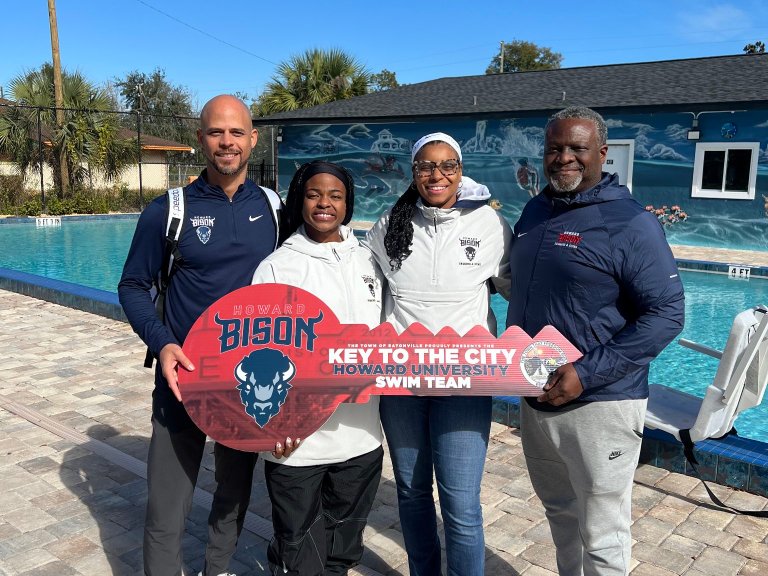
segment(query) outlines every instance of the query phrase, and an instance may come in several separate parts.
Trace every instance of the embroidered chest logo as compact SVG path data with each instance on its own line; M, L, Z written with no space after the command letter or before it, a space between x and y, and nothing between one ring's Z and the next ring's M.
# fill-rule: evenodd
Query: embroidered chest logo
M475 262L480 248L480 239L472 237L461 237L459 240L466 261L460 262L460 265L480 265L480 262Z
M205 216L195 216L190 218L192 225L195 229L199 239L203 244L207 244L211 237L215 219L215 217Z
M375 299L376 295L375 286L375 277L368 275L362 275L361 277L364 283L367 287L371 295L371 297Z
M582 239L580 232L565 231L560 233L557 240L553 245L557 246L570 248L577 249Z

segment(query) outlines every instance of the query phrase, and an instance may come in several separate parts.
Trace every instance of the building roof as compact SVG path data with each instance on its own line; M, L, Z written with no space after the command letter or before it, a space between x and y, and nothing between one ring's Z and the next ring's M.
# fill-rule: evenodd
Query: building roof
M154 136L142 132L141 137L141 146L143 150L179 151L187 152L191 152L195 149L188 145ZM124 128L119 129L119 138L126 139L136 139L138 135L135 131Z
M614 65L608 65L500 74L442 78L333 102L309 108L270 115L263 120L270 123L305 123L309 121L401 120L412 118L509 114L549 113L571 105L584 105L601 110L621 108L643 108L663 106L668 109L703 107L749 107L768 102L768 54L741 55Z

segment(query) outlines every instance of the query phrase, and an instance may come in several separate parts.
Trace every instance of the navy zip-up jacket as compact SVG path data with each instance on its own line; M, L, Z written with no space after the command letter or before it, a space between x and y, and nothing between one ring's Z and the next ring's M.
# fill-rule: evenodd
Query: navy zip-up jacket
M619 184L617 176L604 173L601 181L593 188L570 197L551 194L549 187L527 203L515 227L510 254L512 285L506 326L517 325L532 337L547 324L553 325L584 355L573 364L585 389L576 402L648 398L648 365L682 330L684 322L684 292L675 261L658 220L635 201L626 187ZM528 403L539 409L550 410L555 407L534 400Z
M155 199L141 213L118 287L119 300L133 329L156 357L164 346L170 343L182 345L193 324L204 310L219 298L236 289L250 284L254 271L265 257L274 251L278 244L279 224L264 190L248 179L239 187L230 201L222 189L208 184L205 170L200 177L185 187L185 214L178 246L183 261L170 280L165 303L165 324L159 320L150 292L164 262L168 205L167 193ZM159 368L156 372L156 392L171 395Z

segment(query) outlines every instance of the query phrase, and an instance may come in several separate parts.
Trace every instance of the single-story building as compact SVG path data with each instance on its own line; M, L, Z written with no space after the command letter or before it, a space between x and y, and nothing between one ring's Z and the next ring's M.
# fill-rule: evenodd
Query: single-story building
M186 165L175 167L169 164L168 152L182 152L193 154L195 150L189 145L141 133L141 181L144 189L168 189L172 183L186 180ZM131 189L139 189L139 164L134 164L126 167L116 182L107 182L95 172L92 179L92 185L96 188L108 187L117 184L124 184ZM0 156L0 175L18 175L18 169L13 162ZM33 189L40 189L40 174L34 169L28 171L25 177L26 187ZM118 133L120 139L136 141L139 133L122 127ZM44 166L43 179L46 189L53 187L53 175L49 166ZM44 126L42 132L43 146L51 146L50 130ZM12 107L14 103L6 99L0 99L0 113L7 107ZM180 173L184 169L184 178Z
M513 224L525 202L543 188L542 165L544 126L551 113L571 105L587 105L604 115L609 128L609 152L604 170L618 173L642 205L653 206L665 223L671 243L762 249L768 246L768 54L741 55L436 79L272 116L262 120L277 125L279 189L285 190L297 166L316 157L338 162L352 171L356 184L356 219L374 220L410 185L410 144L423 135L437 130L451 134L462 146L465 174L489 186L495 204Z

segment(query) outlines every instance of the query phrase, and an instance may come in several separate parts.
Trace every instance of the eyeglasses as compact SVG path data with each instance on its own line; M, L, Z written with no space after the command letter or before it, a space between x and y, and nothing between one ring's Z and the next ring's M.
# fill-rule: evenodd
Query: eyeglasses
M457 159L452 159L450 160L445 160L439 163L431 161L417 161L413 163L414 172L420 177L427 177L432 175L435 169L437 169L445 176L452 176L456 174L461 164Z

